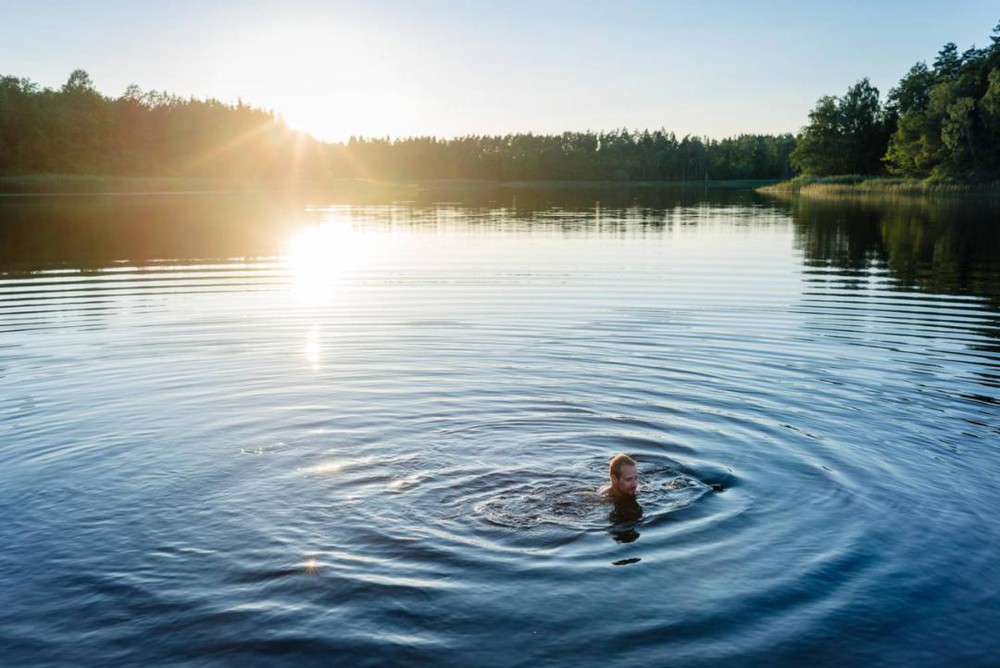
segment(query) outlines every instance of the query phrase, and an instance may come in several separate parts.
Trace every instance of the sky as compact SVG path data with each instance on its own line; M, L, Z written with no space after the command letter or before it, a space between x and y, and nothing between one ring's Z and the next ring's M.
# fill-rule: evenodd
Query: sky
M885 95L915 62L932 60L944 43L985 46L1000 17L997 0L939 0L814 2L809 0L592 1L524 0L279 0L181 0L149 2L142 0L0 0L0 74L27 78L43 87L59 88L76 68L87 70L100 93L117 98L129 84L182 96L244 102L280 113L289 124L326 141L342 141L351 136L404 137L628 129L656 129L719 139L744 133L798 132L821 95L840 95L865 76Z

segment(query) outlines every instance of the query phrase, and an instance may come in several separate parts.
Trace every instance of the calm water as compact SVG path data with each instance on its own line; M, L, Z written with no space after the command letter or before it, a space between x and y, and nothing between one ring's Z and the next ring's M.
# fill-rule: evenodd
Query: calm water
M893 203L772 201L748 192L507 192L425 194L408 201L328 204L221 195L0 200L0 662L9 665L591 665L595 666L842 665L901 666L996 665L1000 644L1000 411L1000 207L992 200ZM632 453L639 460L641 516L592 501L611 453Z

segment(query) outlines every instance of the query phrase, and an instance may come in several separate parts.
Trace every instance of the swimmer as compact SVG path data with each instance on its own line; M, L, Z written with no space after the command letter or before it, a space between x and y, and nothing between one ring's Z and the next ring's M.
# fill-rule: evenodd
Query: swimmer
M625 454L617 454L611 459L609 467L610 484L601 490L602 500L615 502L625 500L635 500L638 478L637 465L634 459Z

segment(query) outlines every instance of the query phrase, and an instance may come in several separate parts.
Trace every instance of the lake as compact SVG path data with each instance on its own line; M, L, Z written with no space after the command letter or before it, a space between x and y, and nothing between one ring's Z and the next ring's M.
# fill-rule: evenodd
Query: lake
M1000 204L992 198L863 200L774 199L740 190L535 190L443 191L327 202L257 194L0 198L0 655L6 665L270 665L741 666L996 666L1000 643L1000 412ZM594 498L617 451L638 459L640 508L621 509Z

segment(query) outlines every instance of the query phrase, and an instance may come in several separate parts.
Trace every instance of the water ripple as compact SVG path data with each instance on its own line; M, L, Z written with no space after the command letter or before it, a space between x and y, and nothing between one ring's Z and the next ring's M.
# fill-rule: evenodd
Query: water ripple
M959 657L965 647L936 628L943 620L978 638L997 621L989 596L1000 579L990 547L996 544L997 326L995 307L984 297L904 289L883 265L860 270L811 263L791 252L793 232L784 214L742 206L675 210L677 224L644 220L641 232L622 221L655 213L548 211L525 224L488 209L473 215L460 208L356 210L359 229L380 228L386 241L338 267L296 267L286 258L178 263L0 275L0 455L6 540L0 561L12 602L0 623L12 661L71 662L70 645L89 663L250 662L277 663L361 657L359 663L481 663L518 647L533 664L590 656L632 664L766 662L770 651L795 664L836 640L848 662L872 660L891 637L903 663L929 664L907 648L927 636ZM608 457L626 451L640 462L638 509L601 502ZM314 211L342 226L346 210Z

